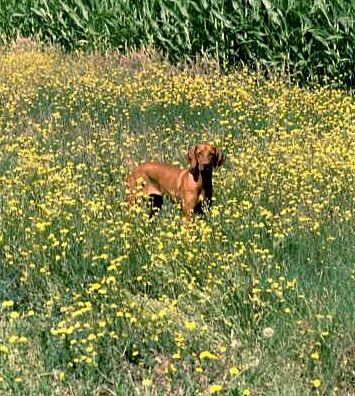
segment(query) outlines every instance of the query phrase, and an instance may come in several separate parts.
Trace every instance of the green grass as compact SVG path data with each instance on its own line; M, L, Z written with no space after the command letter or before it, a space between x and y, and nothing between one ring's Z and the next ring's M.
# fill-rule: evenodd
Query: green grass
M7 395L209 395L354 395L354 299L355 295L354 232L355 130L352 117L355 101L353 95L334 86L301 88L276 79L267 80L244 69L224 76L217 72L199 73L198 69L181 70L144 58L90 55L64 55L56 51L11 49L0 53L0 186L0 391ZM212 141L226 153L226 164L214 174L214 205L204 219L195 219L185 228L179 206L167 201L159 216L149 221L144 206L127 207L123 196L128 163L151 159L186 165L186 149L199 141Z

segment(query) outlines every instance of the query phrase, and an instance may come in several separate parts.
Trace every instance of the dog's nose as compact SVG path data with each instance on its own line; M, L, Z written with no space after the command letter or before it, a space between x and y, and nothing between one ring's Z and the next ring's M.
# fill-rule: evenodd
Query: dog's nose
M201 170L209 170L212 166L211 162L209 161L205 161L207 162L201 162L200 164Z

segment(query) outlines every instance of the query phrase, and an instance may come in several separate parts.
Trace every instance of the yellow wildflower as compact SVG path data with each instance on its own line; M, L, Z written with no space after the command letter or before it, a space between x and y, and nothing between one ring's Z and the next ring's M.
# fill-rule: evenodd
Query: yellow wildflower
M209 387L209 393L212 394L217 393L221 391L222 391L223 387L221 385L217 384L214 384Z

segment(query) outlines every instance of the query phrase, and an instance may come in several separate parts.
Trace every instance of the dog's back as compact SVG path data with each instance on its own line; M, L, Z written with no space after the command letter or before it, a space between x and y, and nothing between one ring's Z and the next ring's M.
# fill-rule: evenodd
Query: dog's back
M179 193L179 183L176 182L184 170L175 165L164 164L152 162L145 162L134 168L127 180L127 186L130 191L133 192L138 188L142 189L143 192L148 195L154 194L159 195L166 193L173 197L177 197Z

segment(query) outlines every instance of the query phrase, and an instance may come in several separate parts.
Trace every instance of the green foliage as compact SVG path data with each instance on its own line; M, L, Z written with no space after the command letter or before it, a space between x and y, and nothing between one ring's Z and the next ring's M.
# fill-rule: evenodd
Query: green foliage
M252 67L262 69L270 73L287 73L302 81L321 75L338 78L351 85L354 81L354 63L355 33L354 29L355 3L348 0L338 0L330 2L325 0L300 1L292 0L140 0L0 0L0 36L3 41L10 41L18 36L35 37L43 43L56 43L68 50L79 49L98 49L117 48L123 51L129 51L151 46L164 52L175 62L187 59L194 59L202 54L215 58L226 68L236 64L247 64Z
M265 79L252 72L199 74L143 59L144 67L137 60L108 53L106 57L17 48L0 52L0 394L8 396L49 395L230 395L285 396L352 395L354 387L354 306L355 152L354 95L333 86L304 88L276 79ZM186 149L199 141L212 141L226 153L227 162L213 173L214 202L204 218L194 218L187 228L182 219L180 207L165 200L161 213L150 220L143 204L127 206L124 181L130 165L149 159L186 165Z

